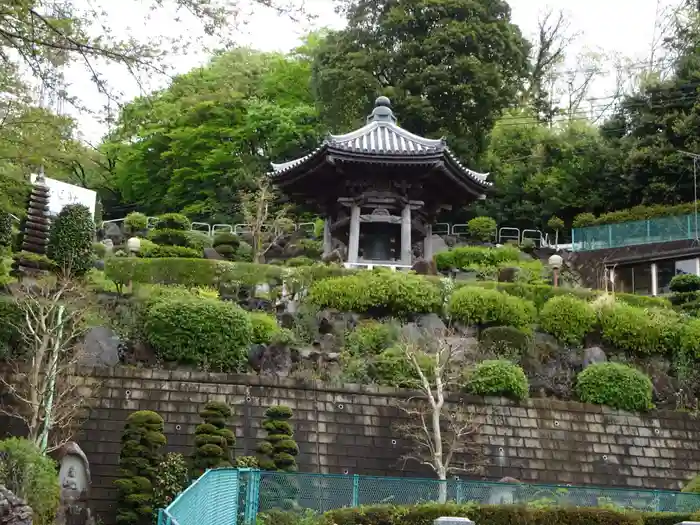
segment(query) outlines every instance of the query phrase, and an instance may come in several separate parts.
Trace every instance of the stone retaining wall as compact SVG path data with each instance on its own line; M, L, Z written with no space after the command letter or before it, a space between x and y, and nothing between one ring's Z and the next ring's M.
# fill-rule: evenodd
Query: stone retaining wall
M157 411L165 419L168 450L188 455L192 452L194 428L201 420L197 414L207 400L220 400L229 403L235 412L232 422L237 438L236 455L253 455L257 441L266 434L260 429L265 409L272 404L284 404L294 409L295 436L301 451L298 461L301 472L432 477L429 471L398 460L407 445L393 425L404 416L396 407L397 401L409 393L389 388L348 385L338 389L319 383L265 377L117 367L91 370L90 375L103 384L103 391L78 441L90 461L93 483L93 507L107 523L114 514L116 492L112 483L116 479L121 432L129 412L146 409ZM655 412L642 416L614 411L601 407L536 398L520 405L501 399L464 398L465 402L480 405L487 417L476 439L483 456L481 473L475 478L496 479L508 476L527 482L597 485L676 489L700 471L700 421L685 413Z

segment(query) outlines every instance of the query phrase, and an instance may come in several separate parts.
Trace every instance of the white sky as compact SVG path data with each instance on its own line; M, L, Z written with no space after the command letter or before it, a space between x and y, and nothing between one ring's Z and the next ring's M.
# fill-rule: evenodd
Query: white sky
M648 59L658 10L677 5L681 0L589 0L582 2L571 0L510 0L514 21L528 38L535 35L539 15L548 8L564 10L570 21L570 31L580 35L569 48L566 69L576 69L581 67L576 58L579 53L590 50L617 54L628 58L636 63ZM246 17L247 22L238 32L237 42L266 51L287 51L297 46L301 38L309 29L321 27L341 28L344 21L334 12L333 0L305 0L306 9L316 17L313 23L295 23L287 18L278 16L264 8L253 9L251 15ZM135 35L139 37L156 34L161 35L198 34L197 21L184 17L179 23L174 12L160 11L157 17L147 20L148 12L136 2L132 4L126 0L112 1L109 15L110 29L117 35ZM74 65L66 73L68 94L77 96L94 112L100 114L107 101L94 86L86 69L81 65ZM169 78L162 75L154 75L140 84L121 68L114 66L102 66L99 71L104 72L110 85L122 92L125 100L138 96L141 89L150 90L166 86ZM98 142L107 129L96 116L67 107L65 111L77 117L82 137L93 144ZM170 59L174 72L182 73L207 62L207 56L191 46L187 53L176 53ZM588 97L604 97L610 95L615 85L612 74L597 80ZM216 46L216 39L208 39L209 46Z

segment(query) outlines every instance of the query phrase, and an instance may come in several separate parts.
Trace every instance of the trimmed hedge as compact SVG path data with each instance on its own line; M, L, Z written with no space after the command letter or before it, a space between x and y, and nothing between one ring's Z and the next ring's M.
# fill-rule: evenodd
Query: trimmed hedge
M191 222L185 215L177 213L167 213L158 217L155 226L156 229L166 229L187 231L191 229Z
M619 210L602 214L597 217L588 212L577 215L573 220L573 228L579 228L633 221L652 219L662 217L685 215L693 213L695 205L691 202L670 206L660 205L644 206L640 205L627 209Z
M252 343L257 344L269 344L272 340L275 334L280 331L280 328L275 317L263 312L251 312L249 315L252 325Z
M517 328L508 326L486 328L481 332L479 340L479 347L482 353L488 355L495 355L501 357L521 357L526 354L532 343L531 335Z
M529 392L529 382L522 368L507 360L488 360L477 364L465 373L465 391L472 394L482 396L500 396L518 400L527 399Z
M433 525L434 520L444 516L467 517L478 525L643 525L642 516L637 513L624 513L601 508L587 508L567 507L544 509L533 506L507 505L484 505L448 503L426 503L412 506L398 506L386 505L335 509L324 514L321 519L321 525Z
M536 315L536 309L532 302L496 291L473 287L464 287L456 290L449 299L448 306L449 315L455 320L467 325L476 325L480 327L489 326L512 326L529 331Z
M504 263L520 261L521 252L518 248L514 246L507 245L502 247L494 248L475 247L471 246L455 248L449 251L437 253L434 258L438 271L446 271L452 269L459 269L476 266L489 267L498 267Z
M610 362L591 364L578 375L575 390L581 402L601 405L606 405L613 408L631 411L645 411L653 408L652 398L653 392L652 380L645 374L634 368L620 363Z
M540 313L540 328L555 337L563 344L573 346L580 346L585 336L592 332L597 321L597 315L592 306L587 302L568 295L554 297L545 303Z
M583 300L592 300L606 293L602 291L579 288L555 287L548 285L486 281L478 281L474 282L456 282L455 287L472 286L499 290L505 293L534 302L539 311L547 301L553 297L564 295L571 295ZM671 303L664 297L652 297L621 293L615 293L616 299L631 305L647 308L671 308Z
M146 339L160 359L187 364L195 364L219 371L244 371L247 365L247 350L252 341L253 329L249 315L237 305L215 299L183 296L166 297L152 302L145 312L143 325Z
M442 306L442 295L439 287L418 275L384 270L371 270L348 276L331 278L316 282L310 287L308 299L311 303L320 308L328 308L346 312L367 313L378 316L410 317L415 315L438 312Z
M142 247L138 255L142 258L186 258L193 259L203 257L203 251L183 246L171 245L161 245L153 243Z

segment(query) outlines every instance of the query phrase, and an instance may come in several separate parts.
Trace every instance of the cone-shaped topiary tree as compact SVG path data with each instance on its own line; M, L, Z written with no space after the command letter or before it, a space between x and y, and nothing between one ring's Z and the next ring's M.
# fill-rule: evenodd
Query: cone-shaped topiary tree
M200 476L208 469L232 466L232 451L236 441L234 433L225 426L232 413L230 407L224 403L215 401L207 402L200 414L204 422L195 428L195 450L192 456L193 476Z
M259 444L257 451L261 456L259 463L260 468L264 470L274 470L292 472L297 471L296 457L299 452L298 446L293 437L293 429L289 421L293 414L292 410L285 406L271 406L265 411L266 419L263 424L263 428L268 432L267 439Z
M153 517L153 488L157 473L158 467L161 463L163 454L162 449L166 443L166 439L163 433L164 423L160 415L151 411L138 411L131 414L127 419L121 441L122 445L119 461L119 466L121 479L116 480L115 484L119 490L118 505L116 520L119 525L151 525Z
M95 233L95 226L92 214L86 206L78 204L64 206L52 225L47 250L47 254L57 265L61 269L68 271L73 275L81 276L88 272L93 266L93 260L92 245Z

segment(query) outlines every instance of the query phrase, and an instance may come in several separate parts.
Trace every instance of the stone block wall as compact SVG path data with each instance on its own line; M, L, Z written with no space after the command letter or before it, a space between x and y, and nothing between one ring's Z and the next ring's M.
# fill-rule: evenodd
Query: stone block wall
M284 404L294 409L295 438L300 446L299 471L346 474L434 477L430 471L399 459L407 445L394 425L404 417L395 404L410 393L389 388L349 385L337 389L321 383L264 377L115 367L110 369L93 369L89 374L102 384L102 392L78 440L91 463L93 507L107 523L114 512L116 493L113 483L116 478L121 433L126 417L134 410L155 410L164 418L169 451L190 455L193 449L194 427L201 421L197 413L207 400L218 400L228 402L234 411L232 422L237 438L236 455L253 455L256 444L265 434L261 427L265 409L272 404ZM473 477L494 480L509 476L525 482L614 486L677 490L700 470L700 421L682 412L653 412L643 416L613 411L603 407L535 398L519 405L504 399L466 398L462 401L480 406L487 418L475 439L483 455L481 472Z

